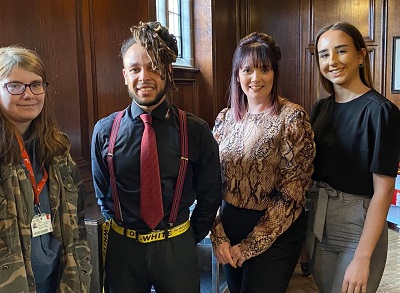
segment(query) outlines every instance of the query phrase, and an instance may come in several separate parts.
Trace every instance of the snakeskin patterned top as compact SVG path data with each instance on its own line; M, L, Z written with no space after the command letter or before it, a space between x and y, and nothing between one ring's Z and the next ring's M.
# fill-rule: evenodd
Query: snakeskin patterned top
M240 122L235 121L231 110L226 108L221 111L217 117L213 131L214 136L219 144L223 185L223 199L231 205L241 208L260 211L265 210L264 214L247 238L241 241L239 248L244 258L248 259L258 255L267 250L279 235L283 233L299 217L305 202L305 194L310 182L313 169L312 163L315 155L315 147L313 139L313 132L309 122L309 118L303 107L283 99L280 114L272 116L268 111L258 114L246 114ZM218 215L211 231L211 239L215 248L223 242L229 242ZM269 196L273 189L278 191L279 196Z

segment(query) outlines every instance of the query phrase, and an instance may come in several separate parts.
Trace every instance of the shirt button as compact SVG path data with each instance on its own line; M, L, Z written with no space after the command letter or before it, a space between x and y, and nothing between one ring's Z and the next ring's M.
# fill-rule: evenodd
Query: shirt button
M26 249L27 250L29 251L30 250L30 246L27 246Z
M34 283L29 283L29 287L33 287L34 285Z
M4 265L3 268L3 270L8 270L9 268L9 266L8 265Z

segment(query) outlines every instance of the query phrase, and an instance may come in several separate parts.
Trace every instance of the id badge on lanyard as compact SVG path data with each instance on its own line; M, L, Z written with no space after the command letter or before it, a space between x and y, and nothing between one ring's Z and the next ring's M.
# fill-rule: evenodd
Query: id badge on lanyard
M29 178L34 194L34 203L35 207L39 212L33 218L31 223L32 237L39 236L53 231L51 220L51 214L41 213L40 208L39 196L41 192L45 185L48 178L48 174L44 166L42 166L43 172L43 177L37 185L36 180L34 174L31 162L25 148L21 137L17 135L17 138L23 160L29 174Z

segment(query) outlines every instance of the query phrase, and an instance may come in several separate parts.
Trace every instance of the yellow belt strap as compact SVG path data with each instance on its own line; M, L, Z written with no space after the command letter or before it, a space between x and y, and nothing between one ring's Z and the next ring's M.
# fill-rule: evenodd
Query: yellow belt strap
M104 292L105 274L105 267L107 248L109 232L111 225L111 220L108 220L102 224L102 255L103 273L103 279L102 277L103 285L102 283L103 290Z

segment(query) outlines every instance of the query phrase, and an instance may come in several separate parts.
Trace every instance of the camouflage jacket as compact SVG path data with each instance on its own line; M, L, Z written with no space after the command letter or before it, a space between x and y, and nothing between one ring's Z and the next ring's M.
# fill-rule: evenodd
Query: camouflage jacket
M89 292L90 282L90 276L92 268L90 262L90 252L86 240L86 230L84 224L84 195L83 184L77 166L68 153L67 154L63 156L55 157L47 169L49 177L48 182L53 230L53 236L62 243L61 247L59 276L59 286L57 292L80 292L84 293ZM30 226L34 213L34 197L32 187L24 167L21 165L1 164L0 170L0 292L36 292L34 278L31 263L31 231Z

